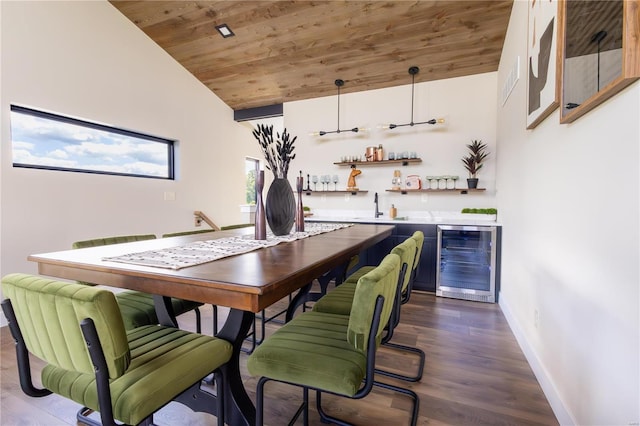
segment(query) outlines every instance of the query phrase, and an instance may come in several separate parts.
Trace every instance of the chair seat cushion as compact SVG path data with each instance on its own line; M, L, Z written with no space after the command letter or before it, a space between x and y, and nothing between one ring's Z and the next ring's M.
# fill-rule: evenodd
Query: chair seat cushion
M114 418L127 424L136 425L163 406L166 402L196 383L230 359L232 352L232 345L225 340L167 327L149 325L126 332L132 358L129 367L122 376L111 381L111 394ZM66 397L99 412L98 397L94 374L85 374L69 371L49 364L42 370L42 382L45 387L55 393Z
M151 294L135 291L124 291L116 294L116 299L120 308L124 324L126 330L130 330L139 327L157 324L158 320L156 315L153 297ZM183 314L203 305L202 303L184 300L183 299L171 298L173 309L176 316Z
M277 380L320 389L351 397L357 392L361 385L366 373L366 354L354 348L347 340L347 333L349 321L348 316L309 311L301 314L283 326L256 348L247 361L247 368L253 376L262 376Z
M348 277L345 281L345 283L350 283L348 282L356 283L362 276L376 268L374 267L376 266L363 266L356 271Z
M318 312L330 313L340 315L344 315L349 316L352 308L353 300L357 284L357 282L345 282L319 299L313 306L313 311Z

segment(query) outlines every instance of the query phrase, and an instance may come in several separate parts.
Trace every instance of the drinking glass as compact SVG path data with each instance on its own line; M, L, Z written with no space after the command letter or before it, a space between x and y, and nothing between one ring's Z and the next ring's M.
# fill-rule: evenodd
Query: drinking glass
M337 189L337 184L339 180L339 179L338 175L333 175L332 180L334 184L334 191L338 190Z
M318 177L317 175L313 175L312 177L312 181L314 184L314 191L318 190L317 189Z

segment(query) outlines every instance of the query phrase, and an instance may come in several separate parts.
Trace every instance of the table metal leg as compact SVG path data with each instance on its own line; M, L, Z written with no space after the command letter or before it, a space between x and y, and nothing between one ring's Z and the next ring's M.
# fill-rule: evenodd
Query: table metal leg
M313 283L312 281L300 289L288 306L285 318L285 322L289 322L292 319L297 307L303 304L308 300L307 298Z
M169 297L154 294L153 297L155 308L156 314L158 318L159 324L165 326L178 328L178 324L173 309L171 298Z
M239 359L244 339L250 329L254 319L254 314L250 312L235 309L231 309L228 317L224 325L216 337L227 340L233 344L233 353L231 358L227 364L221 368L225 378L225 411L226 423L230 425L254 425L256 413L254 404L247 394L243 384L239 364Z

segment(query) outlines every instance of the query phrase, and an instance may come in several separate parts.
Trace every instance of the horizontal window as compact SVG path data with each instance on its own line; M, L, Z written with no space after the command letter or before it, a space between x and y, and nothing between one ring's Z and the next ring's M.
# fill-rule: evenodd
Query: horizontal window
M20 167L153 178L166 179L174 179L174 141L166 139L104 125L23 107L11 105L11 131L13 166Z

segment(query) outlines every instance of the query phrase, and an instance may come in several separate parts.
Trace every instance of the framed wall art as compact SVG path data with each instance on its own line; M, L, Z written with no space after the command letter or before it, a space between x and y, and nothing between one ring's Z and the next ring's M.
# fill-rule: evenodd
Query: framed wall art
M527 129L533 129L558 107L560 94L559 82L560 78L558 65L558 15L559 7L558 0L528 0L527 67Z

